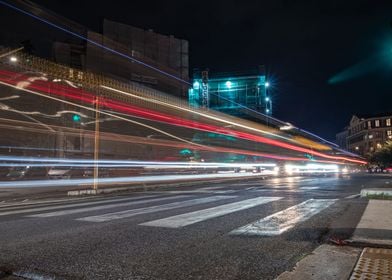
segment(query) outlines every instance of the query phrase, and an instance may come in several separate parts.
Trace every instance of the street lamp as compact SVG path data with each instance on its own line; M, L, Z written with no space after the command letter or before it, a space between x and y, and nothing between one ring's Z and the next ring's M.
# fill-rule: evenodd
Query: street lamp
M17 57L13 56L11 56L10 59L11 62L17 62L18 61Z
M272 101L268 95L268 93L267 89L270 85L270 83L269 82L265 82L265 92L266 98L265 96L266 108L266 113L268 114L272 114Z
M197 81L196 80L193 84L193 88L195 89L199 89L200 87L200 83Z

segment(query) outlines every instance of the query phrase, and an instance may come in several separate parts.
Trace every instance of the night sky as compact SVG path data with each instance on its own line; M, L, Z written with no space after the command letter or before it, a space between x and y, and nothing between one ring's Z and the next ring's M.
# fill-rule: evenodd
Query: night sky
M99 32L101 19L106 18L188 40L190 44L190 68L208 68L213 72L239 70L245 70L262 64L266 66L268 79L272 85L271 91L274 102L274 116L315 133L330 140L334 140L335 134L348 124L352 114L368 114L392 111L392 1L331 0L321 1L272 0L268 1L148 1L79 1L71 0L65 1L39 0L35 2L94 30Z

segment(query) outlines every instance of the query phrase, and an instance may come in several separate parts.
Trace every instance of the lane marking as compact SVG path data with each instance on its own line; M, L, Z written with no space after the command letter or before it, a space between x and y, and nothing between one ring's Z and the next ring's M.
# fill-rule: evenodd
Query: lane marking
M208 197L178 202L171 203L167 204L154 206L135 209L105 214L103 215L90 216L77 219L75 219L81 221L96 222L102 222L126 218L138 215L152 213L157 212L179 208L192 206L200 204L222 200L227 199L235 198L237 196L211 196L213 197Z
M268 203L274 201L282 199L282 197L258 197L256 198L248 199L241 201L209 208L202 210L191 212L170 217L143 223L140 225L149 226L159 227L174 228L178 228L182 227L203 221L209 219L225 215L231 213L243 210L260 205Z
M174 196L159 198L140 200L128 202L120 203L105 205L91 207L66 210L52 212L46 213L37 214L26 216L29 217L44 218L51 217L67 215L86 212L95 211L114 208L127 206L131 206L141 204L147 203L154 202L169 200L173 200L173 199L189 197L190 196L185 195L181 195L179 196Z
M111 199L96 201L92 202L78 203L59 205L53 206L41 207L25 209L25 208L18 210L14 210L2 212L0 212L0 216L25 213L37 212L42 211L59 209L70 208L82 206L94 205L122 201L126 201L140 199L155 197L158 195L150 195L148 196L142 196L129 198Z
M353 194L355 195L350 195L344 198L347 199L352 199L360 197L360 194Z
M311 190L318 189L321 187L311 186L306 186L308 187L304 186L306 187L300 187L300 189L305 190Z
M268 216L253 223L244 226L234 230L228 233L234 235L246 235L269 236L274 236L279 235L295 226L297 224L305 221L327 208L337 201L337 199L310 199L299 204L273 214Z

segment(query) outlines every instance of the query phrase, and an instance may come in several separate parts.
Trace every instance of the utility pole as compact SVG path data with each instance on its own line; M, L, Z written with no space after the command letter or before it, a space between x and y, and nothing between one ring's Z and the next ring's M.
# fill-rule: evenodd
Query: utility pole
M100 97L96 96L95 103L95 124L94 145L94 172L93 177L94 175L93 182L93 188L96 192L98 189L99 169L99 163L98 165L99 157L99 141L100 131L99 110L99 98Z

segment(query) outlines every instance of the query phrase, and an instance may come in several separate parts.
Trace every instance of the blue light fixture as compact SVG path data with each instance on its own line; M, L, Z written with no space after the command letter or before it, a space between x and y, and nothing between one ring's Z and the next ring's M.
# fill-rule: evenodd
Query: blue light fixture
M193 84L193 88L195 89L199 89L200 87L200 83L197 81L196 80Z

